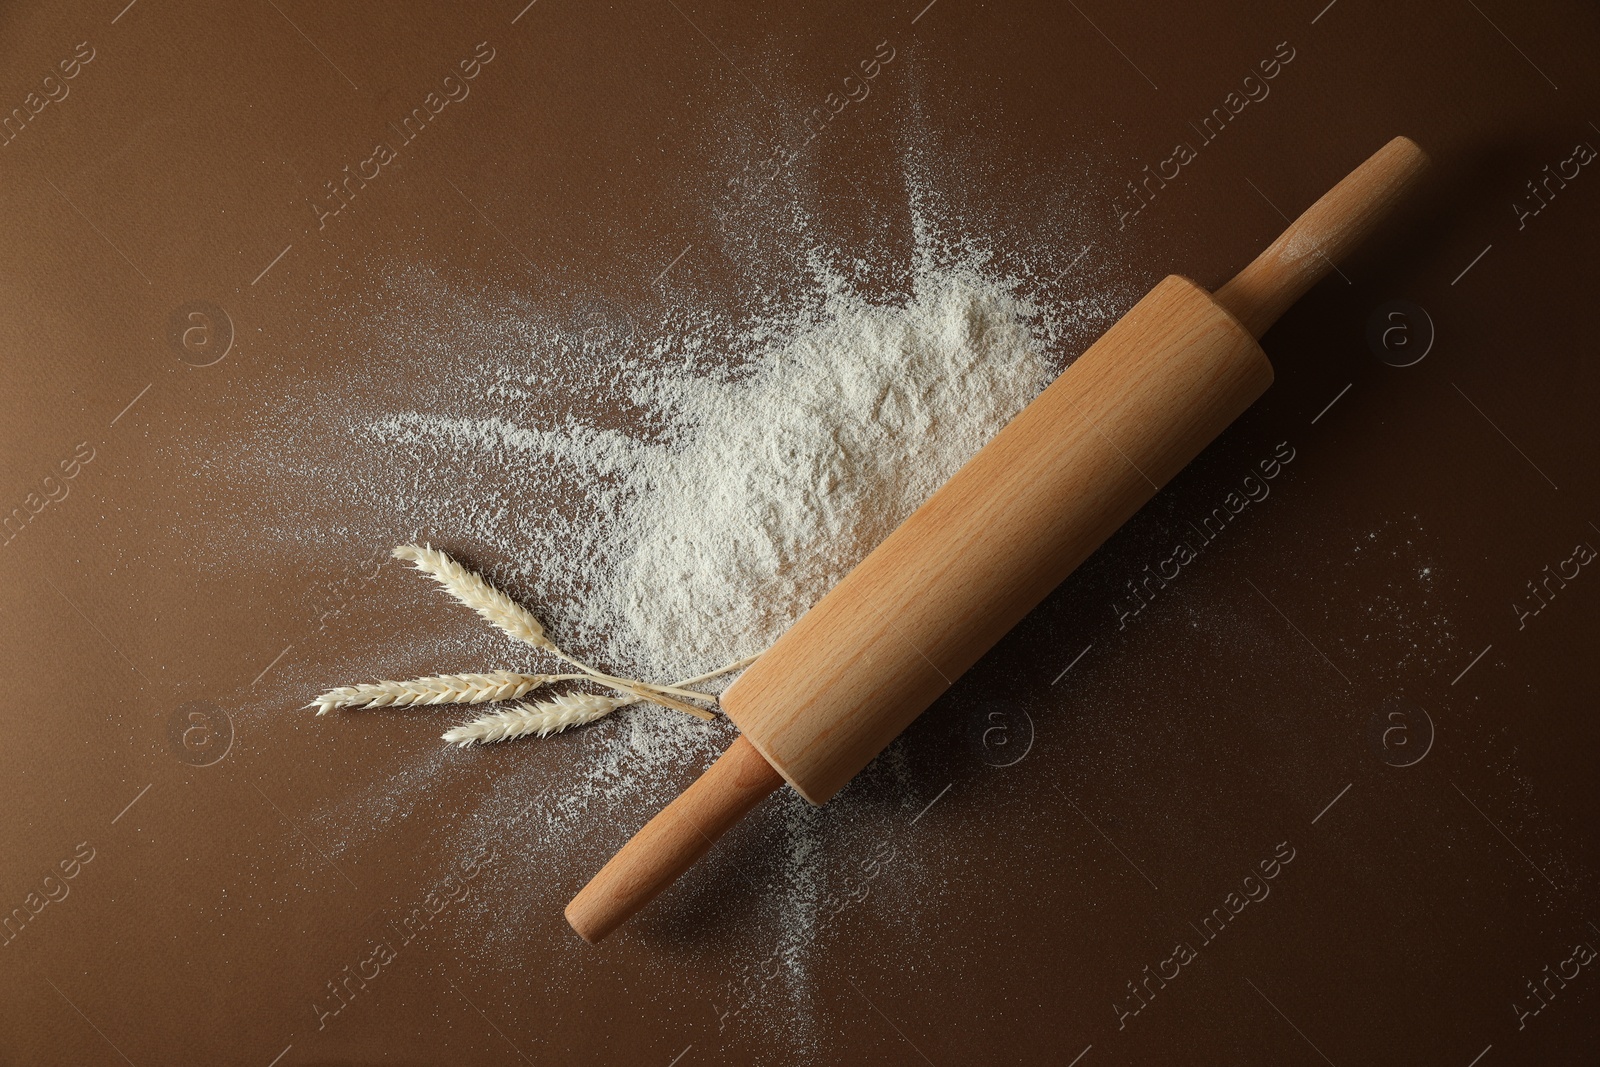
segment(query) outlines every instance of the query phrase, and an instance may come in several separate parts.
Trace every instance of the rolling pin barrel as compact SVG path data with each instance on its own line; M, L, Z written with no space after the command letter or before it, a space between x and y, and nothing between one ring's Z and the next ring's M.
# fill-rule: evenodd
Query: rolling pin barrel
M653 819L576 897L565 912L574 929L591 942L605 936L703 855L715 840L784 780L814 804L824 803L1256 399L1272 381L1272 369L1256 340L1298 298L1366 237L1426 166L1426 155L1406 138L1396 138L1325 195L1215 297L1185 278L1171 276L1156 286L755 662L723 695L721 705L743 734L697 783Z

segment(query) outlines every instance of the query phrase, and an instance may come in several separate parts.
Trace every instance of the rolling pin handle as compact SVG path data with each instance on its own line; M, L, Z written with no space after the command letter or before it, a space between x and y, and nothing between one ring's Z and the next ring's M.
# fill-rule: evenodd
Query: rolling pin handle
M746 738L741 735L690 787L646 824L590 881L567 906L564 915L571 926L587 943L595 944L628 919L702 857L720 837L781 784L783 779Z
M1412 140L1397 136L1328 191L1289 226L1272 245L1214 294L1217 300L1259 340L1286 310L1367 238L1428 166L1428 156Z

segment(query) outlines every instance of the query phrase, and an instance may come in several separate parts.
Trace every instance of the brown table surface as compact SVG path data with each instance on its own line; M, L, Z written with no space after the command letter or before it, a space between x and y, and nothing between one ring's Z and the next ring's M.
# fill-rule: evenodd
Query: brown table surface
M1600 143L1595 9L1572 2L1065 4L962 1L748 5L707 0L351 5L94 1L9 6L0 14L4 328L3 767L0 1060L9 1063L1028 1063L1495 1064L1593 1061L1597 1042L1593 657L1600 583L1582 563L1600 543L1592 328L1600 175L1576 161ZM581 883L732 736L715 726L689 756L594 789L585 762L619 725L459 754L440 750L437 712L315 717L298 706L323 686L394 673L511 666L498 643L408 572L370 562L396 541L424 535L488 570L502 563L444 508L387 531L320 477L373 460L350 447L339 391L365 381L362 403L399 397L430 373L428 354L478 344L478 308L523 306L608 336L651 337L677 306L751 307L732 244L804 199L809 237L890 257L907 248L911 169L964 229L1029 269L1043 298L1118 313L1167 272L1218 286L1334 181L1397 132L1427 146L1438 167L1403 218L1301 303L1264 339L1279 381L1257 405L824 810L785 795L764 807L646 913L599 948L580 945L560 911ZM1283 441L1295 456L1271 489L1124 627L1112 605ZM478 48L478 76L337 215L320 222L313 202ZM728 178L794 147L797 123L883 42L895 52L871 88L754 196L730 195ZM1294 57L1140 212L1129 189L1276 54ZM426 634L451 634L468 662L430 659ZM517 502L513 471L474 475ZM1058 352L1070 359L1106 320Z

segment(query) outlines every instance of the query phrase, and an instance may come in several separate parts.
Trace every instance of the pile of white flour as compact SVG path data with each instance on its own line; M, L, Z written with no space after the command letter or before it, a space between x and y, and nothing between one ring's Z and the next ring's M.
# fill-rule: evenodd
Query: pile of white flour
M749 378L733 381L678 379L673 405L687 431L674 447L643 450L637 456L638 506L624 525L626 540L603 594L645 662L680 675L714 661L759 651L832 586L974 453L1048 381L1049 366L1026 324L1033 312L1005 287L970 271L921 275L905 305L873 306L846 290L834 289L813 320L773 346ZM681 501L657 518L651 500Z
M506 545L513 555L538 562L534 608L559 636L597 647L610 667L660 679L692 676L766 647L909 514L1048 382L1055 367L1043 351L1050 326L1010 279L986 273L980 260L921 266L911 274L908 291L875 303L838 275L823 271L804 310L749 326L728 342L735 357L707 370L683 365L695 355L654 351L625 367L617 383L638 421L660 428L649 435L598 427L572 417L559 427L524 425L500 411L412 410L375 418L358 428L362 436L425 465L467 465L485 457L514 483L583 498L575 514L516 526L525 543ZM496 392L515 407L518 392L504 383ZM440 536L472 534L439 526Z

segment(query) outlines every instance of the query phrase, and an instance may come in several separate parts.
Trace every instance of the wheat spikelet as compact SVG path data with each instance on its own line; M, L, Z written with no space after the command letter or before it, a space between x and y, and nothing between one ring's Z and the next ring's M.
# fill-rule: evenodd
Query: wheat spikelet
M383 681L333 688L317 697L305 707L318 707L318 716L337 708L365 708L398 706L483 703L516 699L534 689L554 681L573 680L583 675L532 675L500 670L494 672L432 676L406 681Z
M400 545L392 550L393 557L411 562L415 568L431 576L461 603L471 608L481 617L507 634L536 648L567 658L547 635L543 626L535 616L477 574L460 564L447 554L428 545Z
M569 693L538 703L519 702L515 707L489 714L447 731L441 737L449 744L464 747L477 743L490 743L533 734L543 738L573 726L588 723L605 716L621 706L636 702L637 698L616 698L584 693Z

